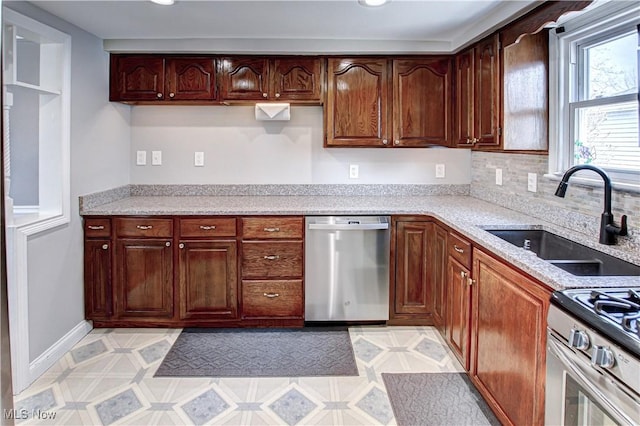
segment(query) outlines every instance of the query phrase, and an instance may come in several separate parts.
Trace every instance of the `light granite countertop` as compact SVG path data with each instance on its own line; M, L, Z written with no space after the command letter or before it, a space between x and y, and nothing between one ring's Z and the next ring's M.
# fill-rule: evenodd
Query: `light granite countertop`
M523 250L489 233L485 229L513 228L518 229L544 229L629 262L640 265L640 254L621 250L615 246L602 246L591 236L465 195L375 196L251 196L131 196L85 209L81 209L80 214L86 216L119 215L369 215L374 214L395 215L404 214L432 216L486 250L495 254L553 289L584 287L623 287L640 286L640 277L586 277L574 276Z

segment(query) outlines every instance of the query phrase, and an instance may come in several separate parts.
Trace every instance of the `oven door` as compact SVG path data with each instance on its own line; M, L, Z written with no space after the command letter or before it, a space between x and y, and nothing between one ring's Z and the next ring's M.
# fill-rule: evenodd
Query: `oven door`
M633 396L632 392L613 377L605 375L591 365L589 361L581 354L576 354L553 334L549 331L547 342L547 367L545 421L546 425L574 425L578 426L587 425L638 425L640 421L640 402L637 395Z

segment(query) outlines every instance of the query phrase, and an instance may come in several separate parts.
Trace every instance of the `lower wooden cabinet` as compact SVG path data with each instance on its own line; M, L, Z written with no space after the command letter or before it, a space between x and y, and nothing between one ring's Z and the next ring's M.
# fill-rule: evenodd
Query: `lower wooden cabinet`
M448 275L447 238L448 234L447 230L437 224L434 224L433 240L430 246L433 260L433 310L432 312L434 325L443 333L446 325L447 303L447 279Z
M116 239L115 282L115 309L114 316L120 320L131 318L168 319L173 317L173 251L171 239L162 238L145 238L141 239Z
M180 292L179 296L180 302L179 319L184 320L194 319L207 320L234 319L238 317L237 244L235 240L193 240L179 241L179 261L178 265L179 275L178 287Z
M447 317L445 331L445 337L452 351L464 368L469 371L469 350L471 298L470 273L468 269L453 258L449 256L448 265L447 308Z
M551 292L514 269L479 250L473 249L473 276L476 282L472 287L472 310L471 359L470 375L471 379L503 424L523 425L542 425L544 421L544 402L546 350L546 319Z
M111 262L113 247L110 239L91 239L87 238L84 245L84 294L86 318L96 320L109 318L113 314L112 261Z
M301 318L303 315L303 292L302 279L296 280L244 280L242 284L243 295L242 296L242 310L244 318Z

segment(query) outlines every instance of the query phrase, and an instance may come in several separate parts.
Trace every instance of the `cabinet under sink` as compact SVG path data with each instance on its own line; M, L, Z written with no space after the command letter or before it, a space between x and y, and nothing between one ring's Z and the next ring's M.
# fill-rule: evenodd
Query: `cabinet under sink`
M640 266L622 260L542 229L486 229L486 231L514 245L534 253L542 259L574 275L583 276L640 276Z

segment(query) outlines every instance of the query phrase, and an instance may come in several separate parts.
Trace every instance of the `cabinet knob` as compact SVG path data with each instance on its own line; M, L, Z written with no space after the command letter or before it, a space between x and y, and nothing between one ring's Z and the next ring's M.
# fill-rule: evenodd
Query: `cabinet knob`
M267 98L268 96L268 94L266 93L264 93L262 94L263 98Z
M467 278L467 273L464 271L460 271L461 278L463 279L463 280Z
M473 144L478 143L480 140L479 139L474 137L471 142Z
M276 93L275 96L277 98L279 98L281 96L280 93Z
M103 250L107 250L109 248L108 244L103 244L102 247Z
M385 146L386 145L388 144L388 140L387 139L383 139L382 142Z
M159 99L163 97L163 94L161 93L156 93L158 94L156 95L158 99L159 97Z
M166 241L165 246L170 247L171 246L171 242L167 242Z
M397 138L394 142L394 145L399 145L400 143L400 142Z
M170 98L174 98L175 97L175 93L171 92L170 91L169 96Z
M185 245L184 243L180 243L179 246L180 249L182 249L186 246Z

